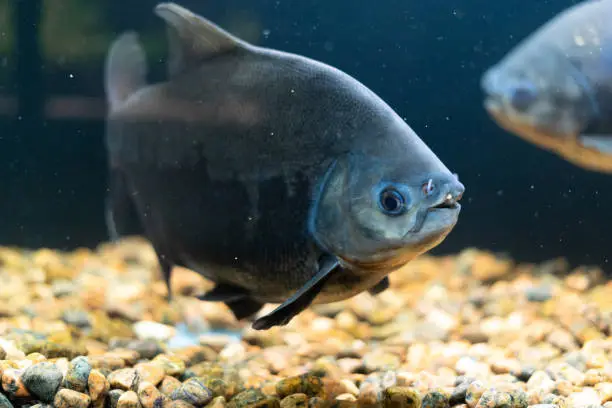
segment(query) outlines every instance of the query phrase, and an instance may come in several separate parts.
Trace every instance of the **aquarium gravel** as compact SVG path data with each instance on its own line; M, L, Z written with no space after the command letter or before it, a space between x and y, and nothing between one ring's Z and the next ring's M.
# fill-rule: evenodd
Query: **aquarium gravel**
M553 407L612 407L612 336L612 286L598 267L571 267L561 258L538 264L518 264L506 257L469 248L455 256L423 256L390 276L391 288L375 297L365 292L347 301L311 307L292 320L289 325L265 331L252 330L248 321L237 322L225 304L198 301L194 296L210 288L212 284L190 270L176 268L172 282L174 297L171 303L166 302L166 286L160 278L157 260L148 242L133 238L91 250L82 249L65 253L44 249L30 251L14 248L0 248L0 338L0 407L209 407L213 408L278 407L492 408ZM266 313L276 305L268 305L260 313Z

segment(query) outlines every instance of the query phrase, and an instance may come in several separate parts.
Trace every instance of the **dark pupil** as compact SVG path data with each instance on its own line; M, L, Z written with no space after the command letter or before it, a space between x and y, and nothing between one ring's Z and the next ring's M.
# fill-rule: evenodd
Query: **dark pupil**
M514 90L512 97L512 104L516 109L520 111L524 111L528 109L532 105L536 98L535 92L531 89L521 87Z
M384 209L390 212L394 212L400 209L401 205L401 198L400 198L398 193L396 192L385 192L383 196L383 201L382 201Z

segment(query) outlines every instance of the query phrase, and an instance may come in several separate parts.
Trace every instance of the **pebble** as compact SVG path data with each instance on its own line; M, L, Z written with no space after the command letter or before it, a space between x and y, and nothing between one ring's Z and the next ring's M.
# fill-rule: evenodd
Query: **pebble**
M29 391L33 395L44 402L53 402L56 393L62 382L63 376L61 372L54 363L46 362L41 362L28 367L24 372L22 378L23 384Z
M176 330L174 327L152 321L141 321L134 323L133 328L135 335L141 340L149 340L151 339L161 341L167 341L176 334Z
M138 398L143 408L149 408L160 407L166 399L162 393L157 389L153 383L143 381L139 383L138 392Z
M162 381L161 386L160 384L160 389L162 393L169 396L170 395L177 389L182 385L180 381L174 377L170 376L165 376Z
M595 405L599 406L601 403L601 399L597 392L592 388L588 387L578 392L573 392L569 394L568 399L572 406L580 406Z
M249 389L251 390L246 390L234 396L227 406L229 408L280 408L280 400L276 397L267 395L257 389ZM312 398L309 402L309 407L316 404L310 402Z
M469 408L475 408L479 402L482 396L486 392L486 388L482 381L476 381L472 382L466 387L465 401Z
M1 392L0 395L0 408L14 408L12 404L7 397L5 397Z
M161 383L161 382L165 376L165 371L161 365L149 363L140 363L135 366L136 373L141 381L146 381L151 383L155 386Z
M2 373L2 388L5 393L10 397L17 398L25 398L30 397L30 393L23 383L22 377L24 370L22 369L16 369L10 368L8 369L4 369Z
M110 389L110 385L108 381L104 375L99 371L95 369L92 369L88 377L87 387L90 396L93 401L97 401L104 398Z
M424 395L421 404L422 408L446 408L450 407L450 401L451 393L449 390L441 389L432 389Z
M308 407L309 398L307 394L301 393L294 393L296 394L289 395L283 398L280 402L280 408L297 408L301 407L305 408Z
M141 407L138 395L133 391L130 390L123 393L119 398L117 402L117 408L137 408Z
M90 397L86 394L78 392L73 390L67 389L60 389L55 396L53 404L57 408L84 408L88 407L91 401Z
M0 305L0 408L18 406L42 408L59 407L260 408L569 408L612 407L612 313L612 286L603 281L597 268L574 268L561 261L522 265L484 251L469 248L457 256L435 257L424 254L390 276L391 287L375 297L366 292L345 301L307 308L288 325L261 332L250 329L248 321L237 322L224 304L198 301L192 295L209 289L212 284L198 274L178 268L172 275L178 289L174 302L167 304L155 254L147 243L133 238L95 248L64 253L49 250L25 251L0 247L1 272Z
M200 406L205 405L212 400L213 394L211 390L205 386L205 385L198 377L194 377L187 380L177 388L170 394L170 399L175 400L183 400L195 406Z
M63 387L80 392L85 392L92 368L87 358L83 356L80 356L75 358L71 361L65 377L62 384Z
M405 387L393 386L385 389L383 399L383 408L419 408L421 405L421 399L419 393L414 389Z
M548 300L552 297L552 289L548 286L538 286L536 287L530 287L525 290L525 294L528 301L533 302L544 302Z
M294 394L302 393L310 397L318 396L323 390L323 383L320 377L307 373L303 375L286 378L278 382L276 386L276 394L281 398Z
M108 392L108 406L112 408L116 408L118 404L118 402L121 397L125 392L125 391L117 389L113 389Z
M125 391L133 389L137 389L137 384L138 378L136 370L133 368L124 368L112 372L108 377L108 380L112 388L120 389Z

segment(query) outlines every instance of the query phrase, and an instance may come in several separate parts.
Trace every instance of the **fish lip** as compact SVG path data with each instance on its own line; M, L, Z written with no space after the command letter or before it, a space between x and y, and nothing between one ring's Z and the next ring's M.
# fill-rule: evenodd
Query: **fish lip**
M487 94L483 104L484 107L487 112L492 115L495 114L502 114L504 111L504 107L503 98L498 95Z
M480 83L480 87L484 95L484 100L483 104L485 109L491 114L496 113L498 114L504 111L505 101L504 93L500 92L500 88L498 83L499 79L498 70L494 67L492 67L483 74Z
M432 207L428 209L428 213L434 213L442 215L442 214L446 213L449 215L453 216L458 217L459 214L462 208L461 204L457 203L453 203L455 204L445 205L441 204L437 206Z
M458 202L446 200L430 208L429 211L437 210L438 209L443 209L458 210L462 207L461 206Z

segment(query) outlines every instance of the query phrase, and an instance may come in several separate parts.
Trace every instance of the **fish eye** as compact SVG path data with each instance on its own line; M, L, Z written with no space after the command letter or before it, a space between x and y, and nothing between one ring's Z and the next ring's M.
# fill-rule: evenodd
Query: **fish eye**
M393 188L390 187L385 189L380 193L379 200L379 204L381 208L386 214L391 215L399 215L404 212L405 206L405 198L400 192Z
M537 96L536 91L534 87L527 84L522 84L514 89L512 92L511 99L512 106L519 111L526 111L536 100Z

